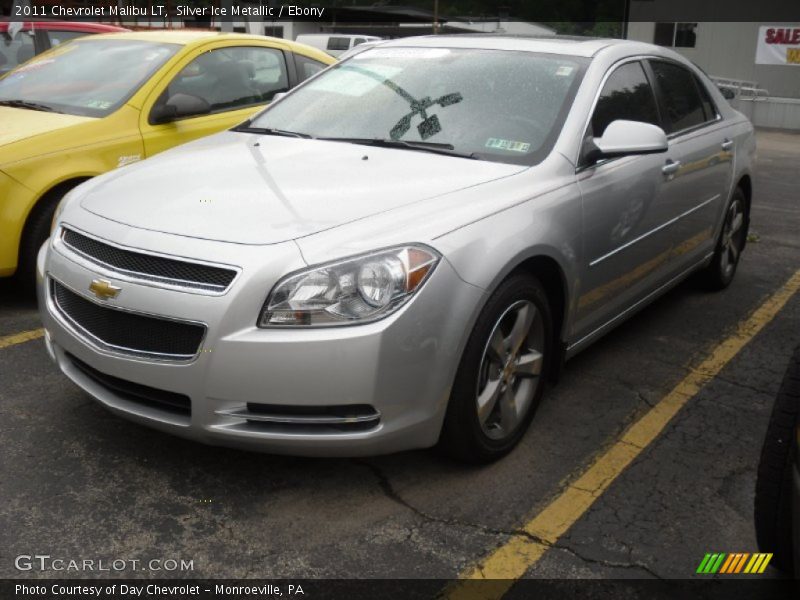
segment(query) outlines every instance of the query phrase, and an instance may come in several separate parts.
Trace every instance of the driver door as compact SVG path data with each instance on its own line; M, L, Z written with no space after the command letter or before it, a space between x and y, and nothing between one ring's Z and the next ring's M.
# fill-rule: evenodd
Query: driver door
M582 266L580 295L578 299L576 329L579 339L592 334L631 307L657 287L667 271L672 249L671 233L666 225L673 217L668 199L674 184L674 175L663 168L675 159L671 147L666 153L619 157L590 164L586 161L579 166L577 178L582 197L584 250L585 262ZM641 62L633 60L616 67L607 78L587 128L586 139L588 144L592 137L601 137L608 124L619 119L644 122L661 126L653 88Z
M244 121L270 101L275 94L289 90L289 76L284 52L277 47L259 46L228 46L210 48L206 46L198 50L178 65L152 93L143 109L140 123L146 158L174 146L230 128ZM167 103L178 94L191 97L194 104L206 107L196 114L180 115L168 122L159 123L154 120L154 108Z

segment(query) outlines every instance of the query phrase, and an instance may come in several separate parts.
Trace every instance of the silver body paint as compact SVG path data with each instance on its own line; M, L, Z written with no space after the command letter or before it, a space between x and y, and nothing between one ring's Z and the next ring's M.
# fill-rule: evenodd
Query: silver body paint
M107 408L134 421L201 442L274 452L313 455L366 455L432 446L437 441L460 356L474 322L490 293L504 278L530 258L544 257L560 269L565 303L560 339L569 357L710 259L728 201L741 178L750 175L755 148L752 125L708 85L721 117L715 122L670 136L667 153L619 158L581 169L576 164L589 117L605 78L620 64L637 57L663 57L697 69L672 51L645 44L615 41L436 36L392 41L381 45L491 48L582 56L592 59L552 152L538 165L529 167L351 144L226 132L202 139L87 182L71 193L54 234L39 255L39 297L49 352L64 373ZM255 323L267 296L278 279L303 267L395 245L425 243L444 257L422 289L400 311L374 323L327 328L259 329ZM103 304L131 311L206 324L202 353L181 363L132 356L100 347L74 328L56 311L48 286L52 279L96 303L87 286L100 276L123 290ZM234 267L239 272L230 289L220 294L175 288L100 267L67 248L59 236L65 226L127 249ZM319 431L264 429L220 412L241 410L248 402L296 406L369 404L380 413L380 423L365 431ZM77 370L67 353L106 375L191 397L191 417L175 416L125 399ZM680 161L682 167L668 176L661 171L667 160Z

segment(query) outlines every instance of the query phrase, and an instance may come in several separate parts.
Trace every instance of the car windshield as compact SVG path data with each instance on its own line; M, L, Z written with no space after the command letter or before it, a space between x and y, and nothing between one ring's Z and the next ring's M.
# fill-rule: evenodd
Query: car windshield
M111 113L127 101L152 74L180 49L180 45L131 40L81 40L63 44L16 69L0 80L0 104L33 109L96 117L101 117Z
M259 115L247 126L254 131L259 129L361 143L379 142L411 150L438 150L484 160L529 165L538 163L549 153L560 130L583 74L586 62L581 58L516 51L406 47L376 48L359 54L329 69Z

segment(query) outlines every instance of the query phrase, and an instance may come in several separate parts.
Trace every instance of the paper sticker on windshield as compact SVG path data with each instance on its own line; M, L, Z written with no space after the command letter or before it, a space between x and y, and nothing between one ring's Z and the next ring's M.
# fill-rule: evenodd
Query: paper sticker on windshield
M103 110L107 109L113 105L110 101L98 100L90 100L86 105L87 108L90 108Z
M565 77L569 76L573 73L574 67L567 65L561 65L555 70L555 75L561 77Z
M489 138L484 146L491 149L525 153L529 151L530 147L530 143L494 138Z
M151 51L144 55L143 59L146 61L151 61L159 59L164 54L162 50L153 50L155 51Z
M449 55L451 50L444 48L429 48L407 47L398 47L396 48L376 48L362 52L353 57L353 60L358 60L378 58L404 58L425 59L438 58Z

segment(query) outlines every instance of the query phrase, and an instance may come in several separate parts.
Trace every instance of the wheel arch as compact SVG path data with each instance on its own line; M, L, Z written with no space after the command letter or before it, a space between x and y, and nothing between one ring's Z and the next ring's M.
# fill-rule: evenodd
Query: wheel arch
M30 227L33 220L36 215L47 207L48 203L51 199L60 197L82 183L93 177L88 175L70 177L50 186L47 190L38 196L31 206L25 218L24 224L21 231L19 242L19 247L21 248L30 232Z
M531 275L537 278L545 289L550 306L553 322L554 341L556 357L551 363L551 368L548 376L553 382L558 379L565 359L566 339L566 329L569 301L569 288L568 281L565 271L556 259L546 254L538 254L523 259L511 269L504 279L513 275L523 273Z

